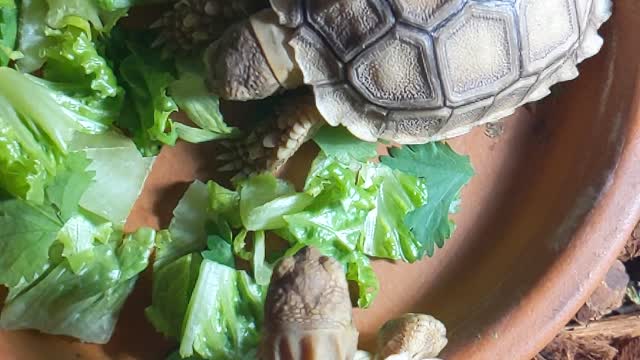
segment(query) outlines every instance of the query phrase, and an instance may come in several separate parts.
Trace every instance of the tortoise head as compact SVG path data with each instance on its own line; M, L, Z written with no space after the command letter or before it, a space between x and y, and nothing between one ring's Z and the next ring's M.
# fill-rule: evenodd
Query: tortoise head
M353 324L352 317L352 308L346 278L342 265L332 258L323 255L316 249L307 247L294 256L283 259L274 272L267 296L265 307L265 327L261 350L262 360L304 360L322 359L353 360L357 348L358 333Z

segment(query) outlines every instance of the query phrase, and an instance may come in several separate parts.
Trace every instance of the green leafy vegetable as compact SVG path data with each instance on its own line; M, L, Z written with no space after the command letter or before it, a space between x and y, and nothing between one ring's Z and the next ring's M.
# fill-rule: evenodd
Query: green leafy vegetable
M119 125L131 133L141 152L146 155L153 155L158 154L161 144L174 145L178 138L178 134L169 115L179 110L174 100L167 94L170 84L175 80L172 74L172 67L153 54L143 54L142 50L135 50L135 45L130 43L131 54L123 59L119 67L119 72L127 94L125 106L129 110L120 120Z
M49 46L42 51L46 62L43 73L43 79L32 77L32 80L47 88L55 100L88 132L95 133L104 132L118 119L123 108L123 89L118 86L116 77L104 58L100 55L91 39L91 35L81 28L81 24L83 20L79 20L80 27L69 25L62 30L50 30L46 31L49 41Z
M203 70L195 68L195 65L189 65L179 62L177 65L179 78L170 85L169 92L179 108L184 111L190 120L201 128L198 129L182 125L177 131L189 131L194 132L198 131L203 134L207 134L212 139L232 136L236 134L238 130L230 127L224 122L222 114L219 108L219 99L211 95L205 84L204 77L201 75ZM185 138L181 134L180 138Z
M172 262L160 267L154 265L152 300L152 305L145 310L145 314L154 327L165 336L179 339L182 335L182 326L193 289L197 280L202 259L198 253L192 253L184 256Z
M21 285L25 282L30 283L44 273L49 267L49 249L55 240L63 225L52 207L37 205L16 199L0 202L0 269L0 283L10 287Z
M58 171L56 176L46 190L46 195L49 200L57 209L62 222L70 219L73 214L77 212L81 198L87 189L94 180L95 172L86 170L92 162L82 153L74 153L69 155L65 162Z
M0 66L7 66L9 62L14 56L13 52L15 48L17 35L17 25L18 21L17 16L17 7L14 0L0 0Z
M246 273L206 259L202 262L197 282L192 294L188 307L184 323L183 336L180 343L180 355L186 357L196 354L209 359L256 359L260 337L260 333L263 316L264 299L266 292L264 288L256 285Z
M42 203L44 196L43 188L47 177L55 175L56 169L60 159L67 153L72 139L77 130L82 127L53 100L47 89L31 81L26 76L6 67L0 67L0 151L0 186L15 196Z
M292 185L284 181L277 178L271 174L261 174L251 177L240 184L240 196L239 209L243 224L246 229L252 231L267 230L271 230L279 228L285 225L284 216L288 214L296 213L306 207L312 200L311 196L303 193L296 193Z
M51 44L52 40L47 33L52 29L62 30L69 25L82 28L85 33L90 34L94 32L101 33L108 33L120 18L125 16L131 3L130 1L110 0L22 0L20 9L19 44L19 50L24 55L18 62L19 70L29 73L39 69L46 61L45 55L42 50L47 49Z
M365 162L377 156L377 143L366 142L359 139L354 136L345 128L341 126L338 127L324 126L318 130L313 139L319 146L326 155L333 157L346 164L348 164L354 161L359 162Z
M425 179L429 200L425 205L411 212L407 217L406 222L417 239L422 245L426 254L432 256L436 246L442 247L446 239L450 238L455 226L449 218L449 213L455 212L459 201L459 194L461 190L468 182L475 173L468 158L457 154L446 143L429 143L429 144L390 149L390 156L381 158L382 163L406 173Z
M154 268L159 268L168 264L190 253L203 250L207 245L207 222L209 218L208 210L208 189L206 184L195 180L189 187L176 207L173 213L174 216L167 231L163 231L158 241Z
M77 271L72 270L66 260L56 264L51 264L51 270L44 274L27 288L18 294L14 292L0 314L0 329L37 329L47 333L73 336L88 342L107 343L113 332L119 311L133 288L138 274L146 267L153 244L155 232L149 229L142 229L137 232L122 239L114 236L105 244L99 243L84 251L85 261Z

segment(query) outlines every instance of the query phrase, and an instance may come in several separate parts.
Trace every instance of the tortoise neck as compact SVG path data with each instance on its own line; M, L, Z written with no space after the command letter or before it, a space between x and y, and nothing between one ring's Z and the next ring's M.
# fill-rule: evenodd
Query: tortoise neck
M303 85L303 76L295 60L294 52L292 48L288 43L293 33L294 29L283 26L279 24L277 14L271 9L265 9L251 16L249 21L255 36L270 67L277 81L286 89L292 89Z

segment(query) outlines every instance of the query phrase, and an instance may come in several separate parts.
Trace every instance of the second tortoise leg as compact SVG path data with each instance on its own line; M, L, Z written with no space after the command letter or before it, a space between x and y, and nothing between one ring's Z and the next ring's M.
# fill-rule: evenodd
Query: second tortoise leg
M223 142L226 151L216 158L224 164L217 170L224 172L235 172L239 176L246 176L252 173L268 171L275 174L279 172L283 166L302 145L312 138L318 129L324 124L324 120L316 108L313 96L309 94L283 98L277 106L271 119L249 133L245 138Z

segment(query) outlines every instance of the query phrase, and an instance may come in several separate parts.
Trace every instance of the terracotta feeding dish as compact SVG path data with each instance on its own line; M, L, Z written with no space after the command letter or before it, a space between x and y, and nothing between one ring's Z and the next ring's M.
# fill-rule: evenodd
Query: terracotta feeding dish
M420 312L432 314L446 324L449 342L441 357L445 359L529 359L544 346L577 310L607 271L640 216L640 202L636 198L640 191L640 46L635 34L640 34L640 4L635 0L619 0L614 3L613 17L601 29L605 42L601 53L579 65L581 76L575 80L555 86L551 95L532 107L520 109L502 124L503 129L488 136L482 127L450 142L457 151L470 156L477 175L462 193L462 209L454 218L458 226L455 236L433 257L412 265L377 262L375 268L381 282L380 294L370 310L355 310L361 348L372 349L375 334L382 323L405 312ZM175 346L165 341L144 319L144 309L150 302L150 276L142 277L121 315L117 330L111 342L104 346L81 344L70 339L43 335L28 331L0 333L0 359L160 359ZM161 227L167 226L173 208L191 180L197 178L205 180L214 176L211 160L213 148L180 144L163 150L128 225L132 229L142 225ZM287 170L290 178L304 177L296 164L308 163L313 147L309 145L295 157Z

